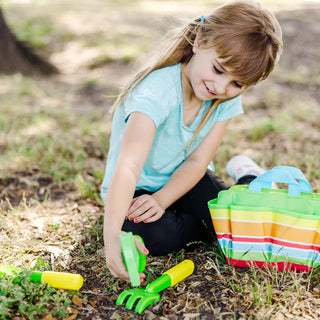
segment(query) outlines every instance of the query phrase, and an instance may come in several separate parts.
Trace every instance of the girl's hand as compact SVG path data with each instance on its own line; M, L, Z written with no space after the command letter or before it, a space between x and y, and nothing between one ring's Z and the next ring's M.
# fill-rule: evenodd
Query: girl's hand
M161 218L165 211L156 200L152 195L145 194L140 196L133 199L129 208L127 216L129 220L133 220L135 223L142 222L148 223L153 222Z
M106 237L105 242L106 264L110 272L114 277L122 279L129 282L130 281L128 273L123 261L121 251L121 247L119 238L119 234L114 234ZM145 246L139 239L135 238L135 243L138 249L142 254L146 255L149 253ZM142 283L145 278L145 274L140 272L140 280Z
M123 262L121 251L121 247L119 238L119 234L108 234L105 238L105 245L106 265L110 272L114 277L129 281L129 275Z

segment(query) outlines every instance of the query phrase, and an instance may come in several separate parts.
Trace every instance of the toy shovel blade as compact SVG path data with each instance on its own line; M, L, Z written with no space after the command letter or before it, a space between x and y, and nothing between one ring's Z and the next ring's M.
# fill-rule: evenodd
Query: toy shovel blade
M19 273L22 270L17 267L10 265L2 265L4 266L0 266L0 275L3 275L12 276Z
M119 296L116 302L116 305L120 305L124 303L127 298L129 298L128 299L125 306L126 309L133 309L135 303L137 302L135 309L135 312L140 313L140 314L150 305L154 302L160 301L160 295L157 293L153 293L149 292L145 289L141 289L137 288L139 289L129 289L122 292Z

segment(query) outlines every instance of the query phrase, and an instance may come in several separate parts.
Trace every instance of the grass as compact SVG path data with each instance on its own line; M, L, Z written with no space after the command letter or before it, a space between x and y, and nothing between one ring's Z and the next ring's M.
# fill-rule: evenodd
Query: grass
M260 269L252 267L248 269L236 269L225 265L213 258L208 258L206 268L210 270L213 269L215 276L219 278L217 291L221 287L222 290L228 291L230 307L235 313L240 310L245 318L260 319L271 319L277 315L287 316L288 318L295 317L294 315L301 315L300 310L306 318L318 314L308 305L316 294L319 283L318 271L308 274L284 271L280 271L275 268ZM247 307L253 309L249 317L246 311Z
M132 63L156 44L173 20L166 15L182 15L182 11L191 16L212 6L205 1L149 2L128 1L109 2L102 7L99 3L82 1L75 7L70 1L65 4L33 1L30 5L4 3L3 8L13 28L21 39L31 42L40 53L55 52L50 58L63 71L61 75L49 79L24 77L20 75L0 76L0 216L0 261L5 264L14 264L24 269L21 283L2 277L0 283L0 316L5 319L42 317L51 312L55 318L66 318L68 313L92 317L96 313L109 319L135 319L136 315L114 304L120 292L129 288L128 284L111 276L106 269L103 250L102 220L103 208L98 191L103 177L111 125L111 118L108 111L118 87L124 84L133 70ZM156 317L203 319L315 319L319 317L319 269L307 274L266 269L243 269L227 266L217 247L204 246L194 252L183 251L163 257L149 257L146 269L149 282L160 276L163 272L189 257L197 265L194 274L175 287L163 290L159 304L148 308L147 316ZM313 188L313 192L320 192L320 160L316 155L320 153L319 108L314 88L319 87L318 62L300 56L298 61L288 61L291 53L284 52L281 62L270 79L248 92L243 98L245 114L233 120L214 161L218 173L223 179L232 184L225 171L225 164L233 156L240 153L250 156L267 169L277 165L292 165L302 169ZM86 276L85 285L79 294L85 305L82 309L72 302L74 293L30 283L27 270L35 269L79 272ZM311 69L287 67L298 63L315 66ZM62 193L63 199L51 200L55 191ZM296 15L300 22L308 21L302 13ZM89 6L91 23L87 24ZM18 296L22 302L19 311Z
M45 171L57 181L66 180L75 180L79 173L84 171L87 163L86 146L94 135L98 137L99 144L94 147L101 150L105 148L107 138L102 130L102 122L100 127L96 127L87 117L73 117L66 108L60 107L60 111L52 110L46 106L40 107L35 111L31 112L25 108L18 110L9 106L6 111L6 115L1 117L0 122L2 140L6 146L5 150L2 153L1 170L9 169L16 170L21 167L28 168L37 164ZM95 168L95 175L101 175L99 168ZM90 118L95 119L96 115L91 115ZM83 174L85 180L87 175Z

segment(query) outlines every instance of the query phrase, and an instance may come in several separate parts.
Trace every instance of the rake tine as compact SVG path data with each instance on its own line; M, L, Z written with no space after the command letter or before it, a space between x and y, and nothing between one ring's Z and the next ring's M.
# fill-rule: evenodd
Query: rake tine
M133 295L133 291L132 293L131 290L126 290L121 293L116 301L116 305L121 305L125 300L128 296Z
M147 307L155 302L161 301L160 300L160 295L158 294L153 294L153 295L149 297L145 297L140 300L137 304L135 310L136 313L142 314Z
M142 297L143 297L143 295L139 295L135 294L131 296L128 300L126 304L126 309L133 309L133 305L134 305L136 301Z

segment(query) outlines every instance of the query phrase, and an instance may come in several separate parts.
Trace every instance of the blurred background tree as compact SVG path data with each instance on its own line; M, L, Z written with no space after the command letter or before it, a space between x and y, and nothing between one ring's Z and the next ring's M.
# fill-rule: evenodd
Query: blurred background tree
M16 37L7 24L1 8L0 9L0 74L9 74L20 73L26 75L39 74L48 76L50 75L59 73L59 70L45 59L34 52L30 45L26 42L20 41Z

